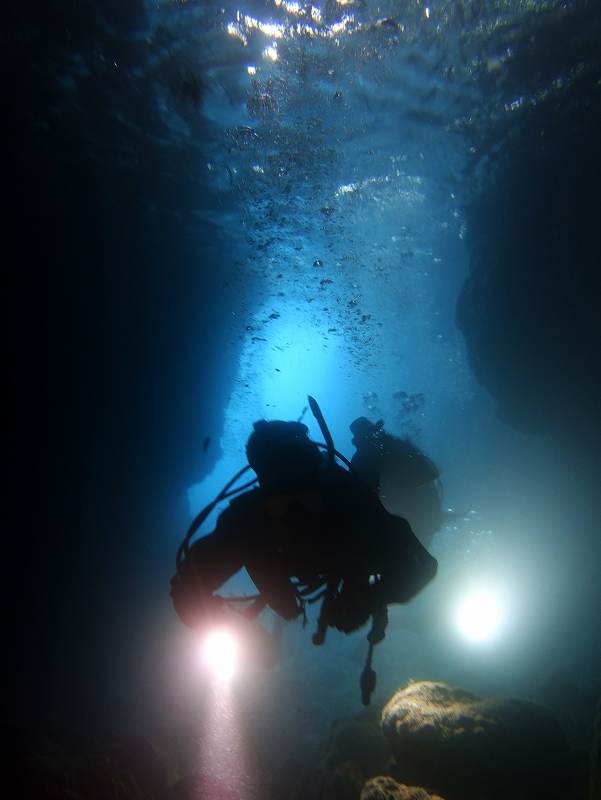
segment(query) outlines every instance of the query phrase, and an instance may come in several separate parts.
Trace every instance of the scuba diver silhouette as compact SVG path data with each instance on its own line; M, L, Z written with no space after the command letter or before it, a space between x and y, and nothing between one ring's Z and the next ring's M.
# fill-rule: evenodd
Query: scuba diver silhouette
M442 509L442 487L439 468L408 439L400 439L383 430L383 419L373 423L365 417L359 417L349 426L353 436L352 443L357 450L350 460L354 470L379 496L385 508L391 513L408 519L415 534L425 547L429 547L435 533L444 525L460 515Z
M171 595L177 615L189 627L199 629L210 620L220 620L234 612L254 620L267 605L285 621L301 616L306 624L306 605L322 600L313 643L322 645L329 627L348 634L371 620L368 657L361 678L362 702L367 705L375 684L375 673L371 667L372 648L385 638L388 604L409 602L436 574L437 563L415 536L406 520L388 513L375 493L336 450L316 400L308 398L326 443L321 445L309 439L307 426L300 422L257 421L246 447L248 464L192 522L176 558L177 572L171 582ZM258 486L235 497L217 519L215 530L191 543L192 538L217 503L254 485L255 479L236 490L229 489L249 467L257 474ZM259 593L251 598L228 598L213 594L244 566ZM348 469L335 462L337 457Z

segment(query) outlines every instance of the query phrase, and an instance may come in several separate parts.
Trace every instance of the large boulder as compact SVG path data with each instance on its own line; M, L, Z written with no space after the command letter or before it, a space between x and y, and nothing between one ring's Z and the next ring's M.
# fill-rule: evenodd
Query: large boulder
M544 706L525 700L510 698L480 698L466 691L442 683L423 682L412 684L395 694L383 710L381 721L383 731L398 764L393 776L405 783L423 786L446 796L502 797L510 793L514 796L553 796L565 780L561 766L569 752L567 737L553 713Z
M390 777L383 776L379 776L370 780L364 785L360 796L360 800L441 800L443 799L435 795L431 795L421 787L409 786L398 783Z

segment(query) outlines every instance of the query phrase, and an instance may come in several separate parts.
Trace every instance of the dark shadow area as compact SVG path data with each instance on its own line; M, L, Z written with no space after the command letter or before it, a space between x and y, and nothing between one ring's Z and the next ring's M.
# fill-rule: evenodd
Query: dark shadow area
M198 202L183 152L177 168L164 148L141 136L129 135L136 147L124 152L121 115L131 102L132 83L112 66L137 60L140 37L133 35L145 24L141 3L83 4L50 3L22 6L3 31L4 93L9 147L4 149L3 194L9 200L4 245L8 286L6 329L5 412L8 514L5 520L8 609L4 643L8 672L8 710L21 716L56 715L62 703L103 705L100 696L121 664L112 639L151 590L156 597L156 578L168 578L172 564L161 561L171 550L187 517L184 488L208 472L219 455L216 444L204 454L200 446L207 435L219 442L226 378L216 386L218 353L202 344L224 337L219 297L215 256L198 257L198 241L203 229L187 230L179 223L178 210ZM83 51L89 60L75 102L62 104L56 74ZM150 88L142 79L136 87L139 124L153 130ZM172 520L179 505L182 519Z

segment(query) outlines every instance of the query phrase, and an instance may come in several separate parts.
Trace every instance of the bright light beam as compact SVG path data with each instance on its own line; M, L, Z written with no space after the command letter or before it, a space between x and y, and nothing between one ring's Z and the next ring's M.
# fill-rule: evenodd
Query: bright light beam
M468 639L475 642L488 641L498 633L503 617L503 611L498 597L489 591L478 590L467 596L459 605L457 616L457 623L460 631Z
M204 660L209 666L214 677L222 681L228 681L233 677L235 670L237 651L236 643L231 635L224 631L217 631L210 634L204 642L203 651Z
M200 760L202 787L198 796L210 800L258 800L259 795L254 778L249 769L242 722L233 689L233 682L224 678L230 671L232 654L236 647L232 647L234 641L226 632L216 632L210 636L211 645L206 647L210 653L216 657L217 664L227 665L218 678L214 670L208 685L208 702L202 728Z

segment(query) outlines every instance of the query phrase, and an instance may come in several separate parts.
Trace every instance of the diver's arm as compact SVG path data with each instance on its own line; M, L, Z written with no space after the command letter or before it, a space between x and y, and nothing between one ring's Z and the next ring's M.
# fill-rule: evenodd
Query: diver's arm
M258 554L248 555L245 565L250 577L262 597L273 611L285 620L292 620L302 613L303 607L297 590L290 579L288 572L279 553L275 552L264 551Z
M223 605L222 600L213 597L213 593L241 569L243 565L240 549L225 517L225 521L219 520L216 530L196 541L189 549L172 581L170 594L176 611L181 620L190 627L197 628L207 617L217 612Z

